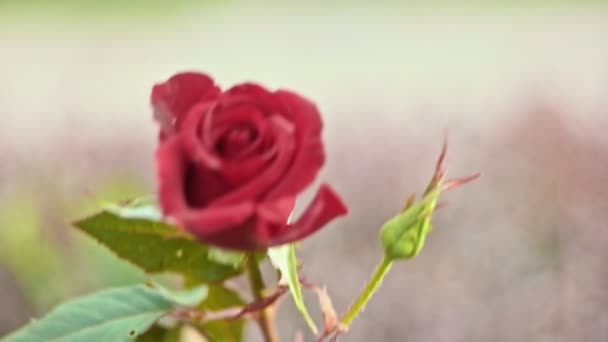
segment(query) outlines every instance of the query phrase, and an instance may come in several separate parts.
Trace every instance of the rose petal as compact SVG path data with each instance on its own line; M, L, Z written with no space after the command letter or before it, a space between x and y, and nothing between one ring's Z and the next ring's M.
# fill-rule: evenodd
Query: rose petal
M241 106L236 106L222 113L220 117L214 122L211 135L211 140L213 145L216 146L219 141L228 131L236 126L241 125L249 126L253 127L256 134L256 138L236 154L230 157L231 159L244 158L260 147L268 132L268 125L263 115L256 107L249 105L239 105Z
M271 199L297 194L302 191L313 182L318 172L324 163L325 159L324 150L320 135L322 128L322 124L319 112L314 104L296 94L284 90L280 90L275 93L283 106L281 114L295 126L296 130L295 134L297 150L295 154L294 160L289 170L281 180L268 194L266 198Z
M187 203L189 207L196 208L202 208L208 205L224 194L232 190L233 188L232 184L226 181L220 172L209 168L199 163L190 163L186 170L185 182L183 186L183 190L186 194Z
M221 160L214 152L213 148L204 143L204 139L200 138L198 133L199 129L204 122L212 113L215 103L213 102L202 102L195 105L190 111L184 121L182 130L180 134L182 137L185 149L193 161L215 170L219 169L221 166Z
M254 156L244 160L228 161L223 163L221 170L221 173L227 183L235 187L245 183L253 179L256 175L260 173L264 167L268 165L276 153L276 149L274 148L269 150L258 156Z
M285 197L278 200L271 202L266 201L258 205L256 212L257 212L257 216L260 221L272 223L272 224L282 226L287 223L292 212L294 207L296 198L294 197Z
M243 223L253 215L255 211L255 205L252 201L248 201L235 205L222 207L208 208L197 210L188 210L175 214L174 218L190 232L202 240L207 240L217 234L224 234L232 230L237 230L242 228Z
M264 146L264 142L270 138L268 122L255 107L241 105L234 108L227 113L223 113L221 117L217 121L213 131L213 135L219 135L240 123L252 123L258 133L255 140L229 159L224 159L222 165L221 172L227 182L234 186L238 186L249 181L263 169L276 154L277 150L275 145ZM214 144L216 144L216 138L214 138Z
M221 97L219 101L223 108L227 108L241 104L255 105L267 115L275 113L279 108L279 104L273 93L269 91L265 88L257 84L248 82L234 86L225 92Z
M337 194L328 185L323 184L308 207L298 220L292 224L286 225L281 228L271 240L265 241L258 242L270 247L285 244L304 239L319 230L327 223L335 218L347 214L347 208Z
M182 147L179 136L174 136L169 138L158 147L156 155L159 190L158 194L160 205L164 215L172 219L179 225L194 234L202 241L229 248L242 249L253 249L258 248L251 233L252 229L244 223L253 216L256 208L254 202L247 201L232 205L221 207L198 209L193 208L187 203L186 188L192 186L186 183L186 171L188 159ZM213 182L207 175L196 180L206 180ZM210 191L210 188L198 189L202 191Z
M254 178L234 191L227 194L214 201L210 206L222 206L241 202L245 200L253 199L267 192L283 175L290 165L293 158L293 152L295 148L293 136L284 130L282 126L270 121L270 129L274 132L275 140L276 155L265 170L258 176Z
M280 111L277 112L285 117L297 127L298 131L296 134L301 135L300 139L305 136L320 136L323 127L320 114L315 104L295 93L290 91L281 89L274 93L280 105Z
M180 128L182 121L192 106L199 102L217 98L220 93L220 89L214 84L214 80L210 77L204 74L193 72L183 72L175 75L165 82L155 85L152 90L151 95L151 102L154 108L154 117L161 125L161 136L173 133Z
M273 236L275 236L276 230L277 225L272 225L268 222L258 219L255 223L254 227L253 236L255 237L253 241L253 245L259 248L269 248L268 242L273 240Z
M157 175L158 183L158 194L159 200L163 213L167 216L183 210L187 207L184 188L184 181L186 164L184 154L178 136L174 136L169 138L159 146L156 152Z

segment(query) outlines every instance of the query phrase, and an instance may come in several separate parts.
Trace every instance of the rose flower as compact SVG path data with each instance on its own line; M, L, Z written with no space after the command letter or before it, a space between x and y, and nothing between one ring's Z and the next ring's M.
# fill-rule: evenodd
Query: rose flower
M285 90L270 91L257 84L247 83L235 86L223 93L211 78L203 74L190 72L175 75L165 82L154 86L151 98L156 120L160 123L160 137L156 157L159 201L164 215L205 243L229 249L257 250L301 240L317 231L334 218L346 214L347 208L331 187L323 183L308 207L296 221L288 223L297 196L313 182L325 159L323 143L321 139L322 121L316 106L308 100L293 92Z

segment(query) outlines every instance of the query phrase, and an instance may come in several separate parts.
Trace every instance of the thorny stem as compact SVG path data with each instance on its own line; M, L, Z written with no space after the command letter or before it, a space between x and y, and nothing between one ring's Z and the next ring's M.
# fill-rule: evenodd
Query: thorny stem
M258 262L253 254L249 254L247 257L247 274L249 283L255 300L258 301L262 300L264 297L265 286L259 266ZM257 322L263 334L265 342L280 342L274 320L274 308L271 306L261 310L258 317Z
M340 321L341 329L346 330L365 307L367 303L378 288L382 282L392 265L392 261L385 256L377 267L370 280L362 292Z

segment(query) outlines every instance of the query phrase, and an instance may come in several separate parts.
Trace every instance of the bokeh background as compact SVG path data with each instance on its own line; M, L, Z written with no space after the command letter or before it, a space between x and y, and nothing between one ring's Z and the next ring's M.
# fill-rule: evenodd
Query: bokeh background
M146 195L154 190L153 150L157 137L148 102L151 85L185 69L210 72L223 87L251 79L275 88L290 87L315 100L324 114L328 161L321 178L333 184L349 203L351 214L302 244L300 253L308 280L326 285L338 311L346 310L381 257L377 227L401 208L408 193L420 192L430 176L444 136L448 131L450 172L454 177L482 171L481 180L444 196L449 205L435 216L435 231L417 260L396 265L381 289L344 341L608 341L608 66L608 3L604 1L332 1L186 1L0 0L0 336L45 312L60 301L103 287L141 281L144 276L68 226L71 220L97 209L102 202ZM282 338L290 342L297 330L307 331L289 300L285 300L279 318ZM259 341L257 329L250 327L248 340ZM314 295L306 297L312 310L316 306Z

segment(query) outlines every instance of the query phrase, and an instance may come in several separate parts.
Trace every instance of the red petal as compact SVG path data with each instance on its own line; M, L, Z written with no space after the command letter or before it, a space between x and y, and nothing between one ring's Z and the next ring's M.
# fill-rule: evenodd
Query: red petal
M226 108L241 104L254 105L262 110L266 114L271 114L277 111L279 107L279 105L273 93L269 91L265 88L255 83L244 83L235 86L226 91L219 100L222 107Z
M186 163L185 157L182 150L179 138L174 136L160 144L156 152L156 158L158 185L158 194L159 200L163 213L168 216L176 212L180 212L187 208L184 187L184 183Z
M243 184L251 180L262 171L264 167L268 165L276 152L276 149L272 149L260 155L251 157L245 160L227 161L223 163L221 173L227 183L235 187Z
M292 212L295 204L295 197L284 197L284 198L271 202L264 202L258 205L257 210L257 216L259 220L281 226L285 225L287 223Z
M274 159L268 163L270 164L261 174L232 192L221 197L212 203L211 206L222 206L241 202L245 200L249 200L254 199L265 193L282 177L292 161L293 157L294 143L293 136L284 130L281 125L277 125L271 119L270 124L271 128L274 132L276 153Z
M245 157L260 147L264 139L268 133L268 124L262 113L255 106L249 105L241 105L222 112L214 123L211 135L211 142L213 145L217 144L220 138L228 131L236 126L241 125L252 127L256 133L256 138L249 143L247 147L240 151L235 155L229 157L232 158L238 158Z
M183 124L183 128L181 134L183 138L184 146L188 154L192 158L194 162L198 163L211 169L219 169L221 166L221 160L216 154L215 156L212 146L205 145L205 139L199 138L198 132L202 122L208 120L215 105L215 102L202 102L193 107L188 114ZM203 132L203 134L207 134L207 132Z
M201 241L211 243L222 247L247 250L259 248L252 237L250 225L245 224L255 213L255 204L251 201L243 202L233 205L220 207L197 209L193 208L187 203L186 192L186 186L192 186L186 183L185 172L189 161L183 150L179 136L172 136L159 145L156 155L159 190L158 195L160 204L164 215L172 219L179 225L198 237ZM201 189L206 192L211 189Z
M274 199L286 196L298 194L313 182L318 172L324 163L325 159L324 150L320 135L322 128L322 124L319 112L314 104L294 93L282 90L275 92L282 105L282 109L281 114L295 126L296 148L296 154L293 162L289 170L281 180L266 197L269 199Z
M269 125L267 119L258 111L256 107L250 106L240 105L221 114L216 122L213 132L215 144L222 134L236 125L241 124L248 124L254 127L257 134L256 138L240 151L227 159L223 159L221 171L227 182L234 186L239 186L249 181L262 171L262 170L276 154L277 150L274 145L267 147L263 146L264 141L272 138L269 134Z
M292 224L287 225L279 229L278 233L271 241L262 241L259 243L268 246L275 246L285 244L304 239L322 228L326 224L335 218L347 214L347 208L337 194L327 185L323 184L318 191L314 198L300 218Z
M232 190L233 187L229 184L219 172L197 163L189 163L186 172L184 187L184 191L186 194L186 199L189 207L196 208L202 208L207 206L216 199Z
M179 130L182 121L192 106L199 102L217 98L220 93L220 89L214 84L214 80L210 77L204 74L193 72L186 72L175 75L165 82L157 84L153 87L151 95L151 102L154 108L156 120L162 125L161 129L167 133L174 133L175 130Z
M322 128L322 122L320 114L315 104L295 93L287 90L279 90L274 93L280 105L281 111L278 113L284 116L298 128L298 134L302 136L317 136L321 134Z
M255 203L248 201L236 205L212 208L207 208L199 210L190 210L174 215L175 219L190 232L203 241L207 241L217 234L225 234L229 231L242 228L243 223L255 213Z

